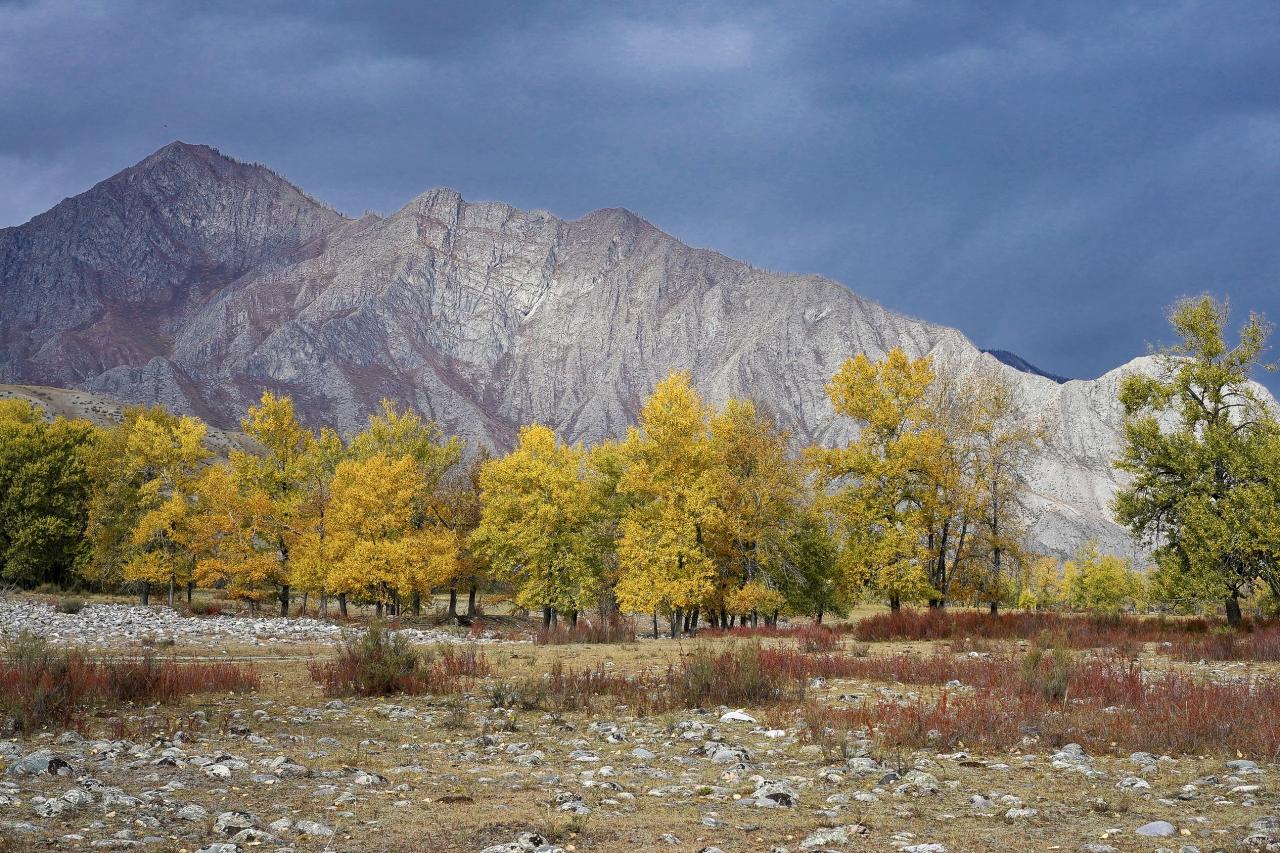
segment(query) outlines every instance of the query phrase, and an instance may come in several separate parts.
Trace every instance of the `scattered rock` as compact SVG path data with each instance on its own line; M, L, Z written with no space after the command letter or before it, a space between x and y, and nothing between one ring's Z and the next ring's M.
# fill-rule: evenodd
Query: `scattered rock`
M1147 823L1139 827L1135 830L1136 834L1146 837L1169 837L1177 834L1177 829L1173 824L1166 821L1161 820Z

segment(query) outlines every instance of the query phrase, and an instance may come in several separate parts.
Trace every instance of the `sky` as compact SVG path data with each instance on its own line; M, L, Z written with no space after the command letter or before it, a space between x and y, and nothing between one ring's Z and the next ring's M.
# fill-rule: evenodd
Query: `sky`
M1280 321L1280 2L1254 2L971 2L872 0L850 3L650 2L633 4L545 2L177 2L0 0L0 227L18 224L176 139L211 145L240 159L264 163L347 214L393 211L429 187L452 186L470 200L498 200L571 218L601 207L627 207L682 240L777 271L822 274L895 310L959 328L981 347L1010 349L1049 372L1094 377L1169 339L1165 309L1177 296L1207 292L1230 299L1237 318L1253 309Z

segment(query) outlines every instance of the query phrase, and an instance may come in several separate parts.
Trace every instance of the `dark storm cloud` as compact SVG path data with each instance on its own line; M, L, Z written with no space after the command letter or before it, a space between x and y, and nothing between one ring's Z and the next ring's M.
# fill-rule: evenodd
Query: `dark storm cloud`
M626 7L595 3L160 3L0 2L0 224L16 224L178 137L269 164L314 194L348 212L390 211L431 185L574 217L599 206L628 206L681 238L773 269L823 273L893 308L958 327L982 346L1008 348L1059 374L1096 376L1165 337L1162 308L1179 294L1209 290L1280 319L1280 6L1271 2L998 4L867 2L852 4L649 3Z

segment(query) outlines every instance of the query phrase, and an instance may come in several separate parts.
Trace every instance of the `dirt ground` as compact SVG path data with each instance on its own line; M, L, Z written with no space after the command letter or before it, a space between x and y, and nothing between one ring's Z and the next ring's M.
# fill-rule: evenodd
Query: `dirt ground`
M667 666L701 643L724 645L727 640L645 640L617 645L538 646L513 642L490 643L482 650L497 672L458 697L402 696L332 700L313 684L306 666L332 653L328 645L173 647L161 650L165 658L250 660L263 674L262 690L251 695L199 696L175 706L108 708L85 720L79 736L48 731L5 741L7 772L0 779L0 850L115 849L228 853L233 850L434 851L534 850L599 851L872 851L1191 850L1280 849L1274 765L1232 770L1228 745L1214 755L1132 760L1127 752L1063 757L1054 745L1039 743L997 754L908 750L871 742L860 756L832 756L803 741L795 708L707 708L640 718L603 696L589 713L494 708L489 686L547 672L556 661L575 668L600 665L620 673ZM920 686L836 679L810 688L809 697L841 708L864 697L921 692ZM24 756L46 749L69 763L65 775L14 772ZM936 643L877 643L866 654L931 653ZM759 800L763 782L781 783L792 802L779 806ZM90 793L91 802L64 808L45 805L75 787ZM249 814L253 831L235 841L237 825L218 827L219 815ZM1158 820L1172 824L1171 835L1147 837L1136 830ZM1149 647L1143 664L1153 669L1174 664ZM753 720L722 719L732 709Z

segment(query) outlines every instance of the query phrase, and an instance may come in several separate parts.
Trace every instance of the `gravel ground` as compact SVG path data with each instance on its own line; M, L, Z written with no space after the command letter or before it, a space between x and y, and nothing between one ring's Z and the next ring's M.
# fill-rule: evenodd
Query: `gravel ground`
M37 634L52 642L95 647L130 647L144 641L192 646L222 647L230 644L263 645L331 643L339 639L344 629L339 624L308 618L256 617L226 615L212 616L186 616L166 606L147 607L116 604L86 604L78 614L61 613L48 603L14 599L0 599L0 637L11 637L25 631ZM492 642L490 638L475 638L453 631L406 628L400 632L416 643Z

